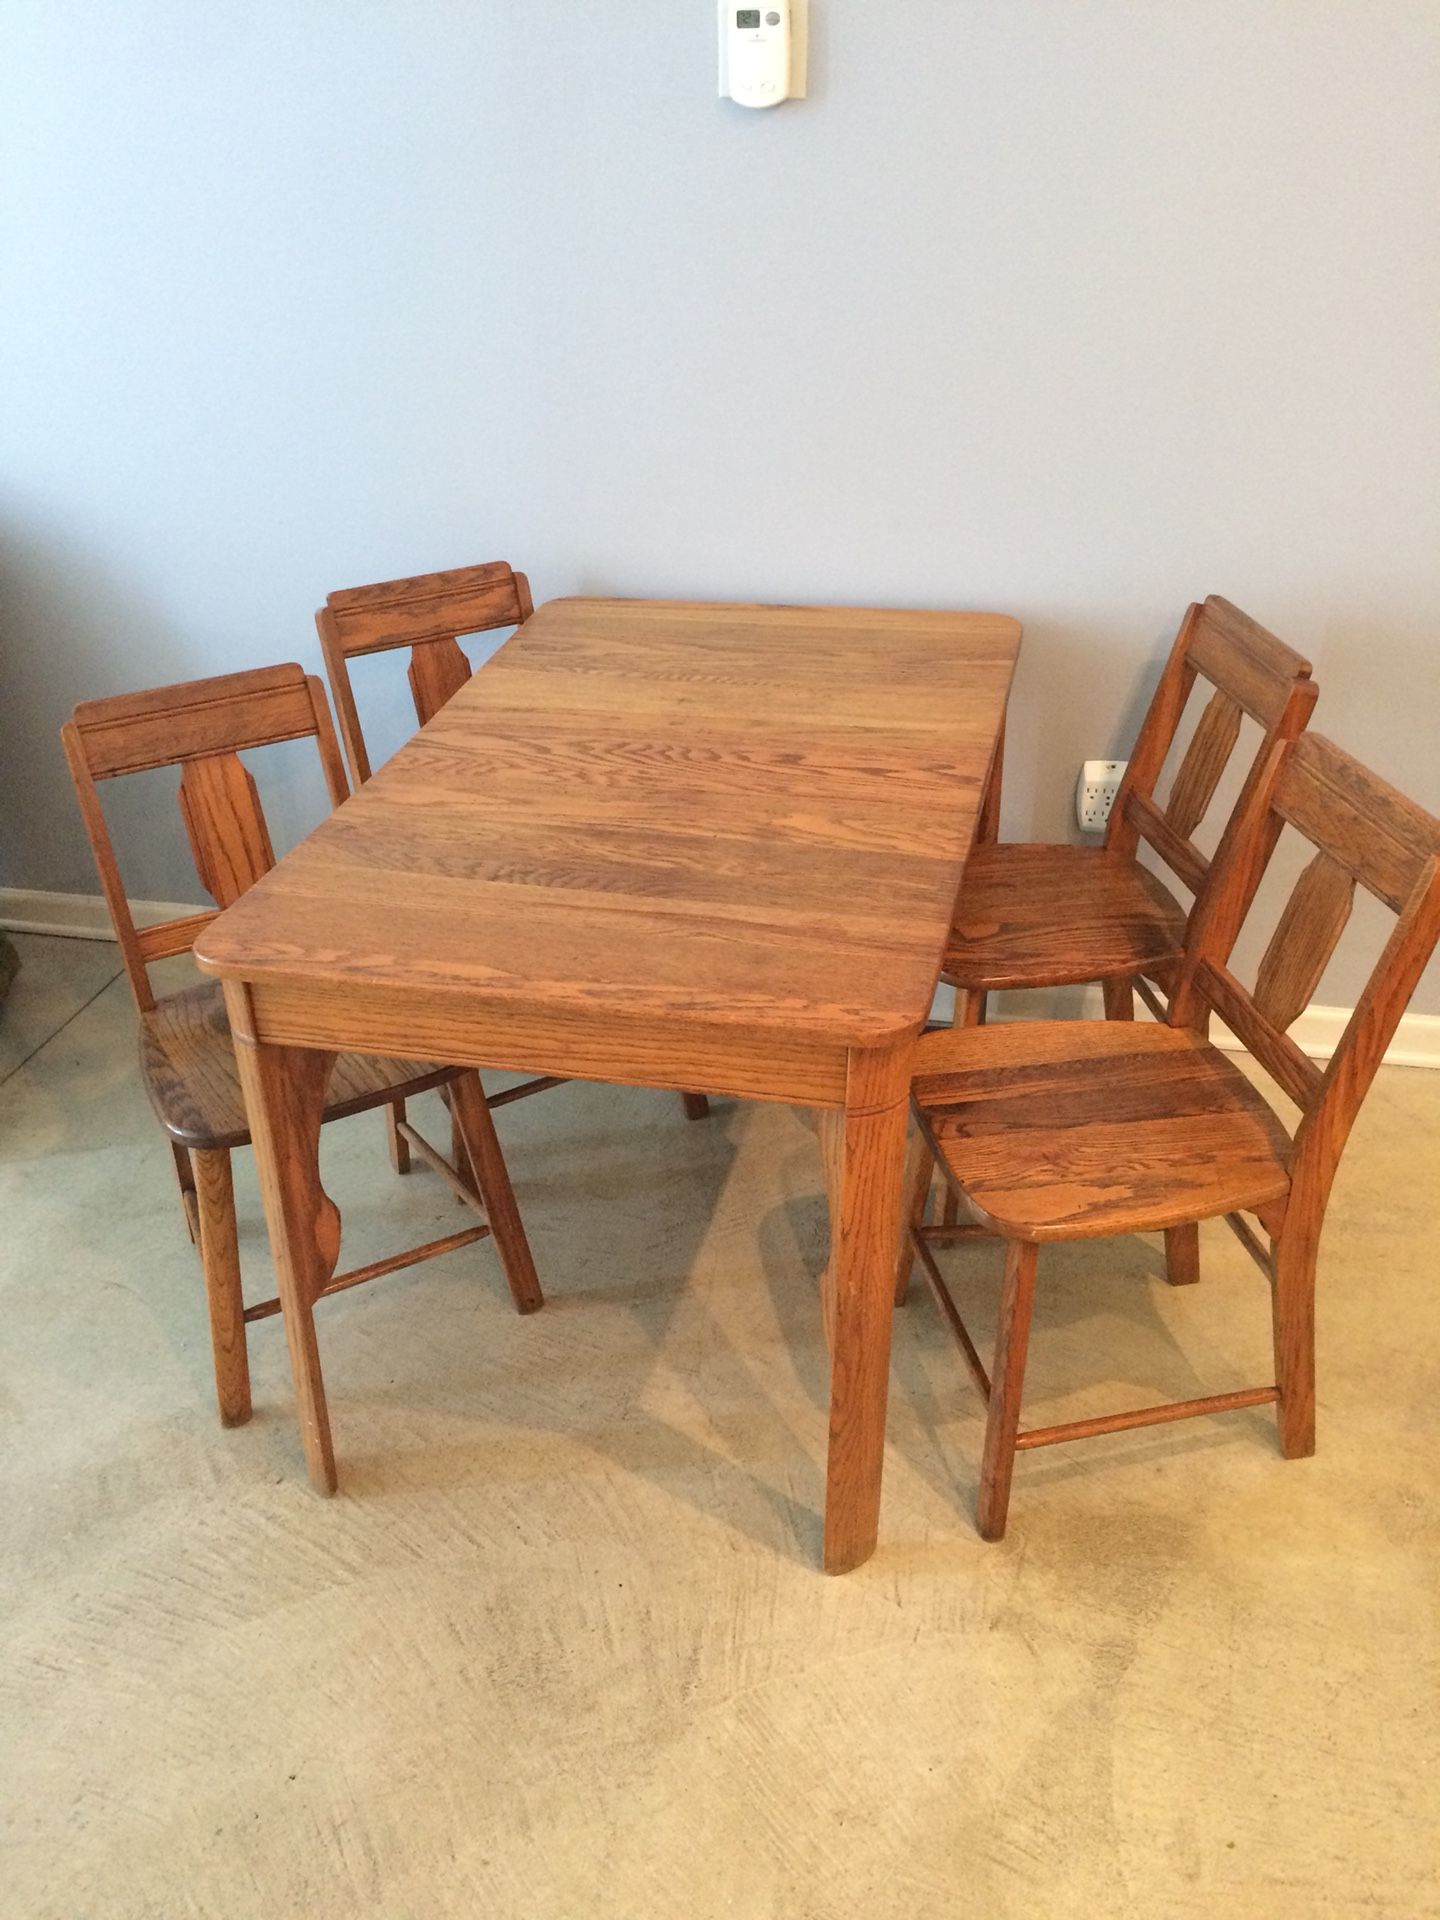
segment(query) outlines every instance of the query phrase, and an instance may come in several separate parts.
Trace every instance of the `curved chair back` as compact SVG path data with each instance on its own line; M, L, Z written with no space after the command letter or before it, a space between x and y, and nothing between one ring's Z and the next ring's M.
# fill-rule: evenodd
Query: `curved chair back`
M148 970L153 961L187 951L204 928L274 864L274 853L255 781L238 754L247 749L310 736L316 740L332 806L349 796L323 683L294 663L80 703L62 730L62 740L81 811L134 997L142 1012L156 1005ZM136 927L97 790L99 781L171 765L181 767L178 799L198 877L216 908L155 925Z
M347 760L356 786L369 779L372 769L347 663L358 656L407 647L411 654L408 675L417 718L424 726L471 676L471 662L459 644L459 635L522 625L534 609L527 578L503 561L333 592L315 616Z

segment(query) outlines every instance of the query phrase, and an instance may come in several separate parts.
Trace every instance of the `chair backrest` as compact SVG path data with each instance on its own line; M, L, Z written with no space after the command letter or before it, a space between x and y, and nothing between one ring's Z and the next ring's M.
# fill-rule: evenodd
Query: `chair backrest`
M1264 764L1247 820L1217 863L1214 883L1196 916L1169 1012L1171 1024L1204 1027L1211 1012L1219 1016L1302 1111L1292 1168L1292 1197L1304 1192L1322 1206L1356 1113L1440 935L1440 823L1323 737L1305 733L1290 743L1277 742ZM1328 1063L1323 1069L1301 1052L1287 1030L1309 1002L1350 918L1357 883L1398 915L1397 923ZM1229 970L1228 961L1279 835L1287 823L1316 849L1282 911L1249 989Z
M356 786L369 779L372 770L347 665L352 657L406 647L411 649L408 676L418 720L423 727L471 676L471 663L459 644L459 635L521 625L534 612L528 580L502 561L333 592L315 616L347 760Z
M237 755L243 750L309 736L316 740L332 805L339 805L349 793L322 682L293 664L242 672L79 704L62 730L62 740L103 889L134 996L143 1012L156 1005L147 967L156 960L188 950L202 930L275 863L255 781ZM172 765L181 767L178 800L198 877L217 908L141 929L134 922L98 794L98 781Z
M1262 729L1262 737L1226 829L1229 833L1244 813L1273 741L1293 738L1307 726L1317 694L1310 663L1225 599L1212 595L1187 611L1141 728L1113 806L1105 843L1109 849L1134 855L1142 838L1198 899L1212 864L1192 838L1204 818L1237 743L1245 714ZM1155 788L1198 680L1212 689L1162 805L1156 802Z

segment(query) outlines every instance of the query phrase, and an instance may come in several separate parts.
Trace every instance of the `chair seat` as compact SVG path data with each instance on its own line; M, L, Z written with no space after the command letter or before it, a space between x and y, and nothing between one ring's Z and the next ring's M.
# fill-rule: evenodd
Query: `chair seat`
M1268 1212L1289 1193L1290 1139L1276 1114L1228 1058L1206 1041L1184 1030L1138 1022L1046 1021L943 1031L926 1036L917 1053L913 1103L937 1156L988 1226L1008 1239L1039 1242L1155 1230L1234 1211Z
M964 989L989 990L1066 985L1164 970L1181 955L1187 914L1157 876L1128 856L1099 848L1022 843L977 846L968 862L942 968L944 979Z
M244 1146L251 1137L223 995L218 982L207 982L174 994L140 1017L140 1064L147 1092L158 1117L174 1139L190 1148L217 1149ZM376 1058L343 1052L336 1057L325 1108L326 1120L374 1108L446 1083L457 1070L425 1062Z

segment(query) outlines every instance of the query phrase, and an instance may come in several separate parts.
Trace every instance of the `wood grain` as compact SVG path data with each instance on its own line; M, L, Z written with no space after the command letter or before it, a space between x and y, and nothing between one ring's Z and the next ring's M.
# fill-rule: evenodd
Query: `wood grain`
M1138 840L1144 840L1161 858L1169 869L1193 895L1198 895L1204 886L1211 864L1192 841L1177 833L1167 816L1147 794L1131 793L1126 804L1127 822Z
M527 579L503 561L333 591L315 617L352 781L358 787L371 777L372 766L349 669L350 659L401 648L410 648L408 678L417 718L423 726L471 678L471 662L459 643L460 635L522 625L533 610Z
M314 1321L314 1304L336 1268L340 1242L340 1215L320 1184L318 1142L332 1055L298 1048L290 1052L255 1045L249 1036L244 987L232 983L227 989L227 1000L250 1117L290 1357L298 1416L309 1477L318 1492L334 1493L337 1483L335 1460Z
M326 606L348 656L388 650L398 646L522 624L531 610L527 578L502 560L339 590L327 596Z
M186 951L215 915L193 915L142 930L136 928L97 787L99 781L170 765L182 766L181 807L197 866L228 891L228 878L245 869L263 870L270 843L248 773L227 760L244 750L307 736L314 737L332 806L338 806L348 791L323 686L296 664L264 668L81 703L61 730L62 745L136 1007L144 1011L156 1005L147 967L153 960ZM191 773L189 768L219 759L224 769ZM226 814L230 804L242 809L242 819Z
M985 1223L1005 1238L1044 1241L1157 1230L1282 1198L1288 1191L1289 1138L1280 1120L1229 1058L1190 1032L1146 1022L1027 1022L927 1035L917 1050L914 1098L927 1138L945 1170Z
M1356 881L1353 873L1326 852L1317 852L1300 876L1258 967L1252 998L1255 1008L1279 1030L1287 1029L1308 1005L1351 915Z
M63 730L64 748L140 1015L140 1068L153 1105L170 1135L187 1227L200 1248L207 1292L217 1396L223 1423L238 1424L251 1414L245 1324L272 1311L273 1300L243 1306L229 1150L249 1141L251 1125L222 990L216 981L156 1000L147 969L153 960L185 951L217 916L193 913L144 932L135 929L96 782L168 763L180 765L179 808L201 882L222 908L241 898L275 862L256 784L239 751L309 734L314 739L333 805L346 798L346 782L322 687L297 666L281 666L83 704ZM469 1187L403 1120L405 1095L464 1081L474 1096L475 1076L425 1061L370 1058L341 1051L315 1053L299 1072L302 1130L329 1118L385 1105L393 1165L404 1172L412 1142L468 1195ZM488 1114L469 1123L494 1203L494 1236L518 1303L527 1312L541 1301L528 1250ZM304 1326L288 1329L312 1474L333 1481L333 1463L310 1312L316 1292L304 1303ZM316 1288L333 1291L454 1248L452 1236L385 1258L332 1282L333 1255ZM339 1235L332 1208L313 1195L316 1217ZM310 1084L316 1059L328 1062L317 1092ZM286 1073L268 1054L260 1079ZM248 1000L242 998L248 1043L255 1041ZM315 1276L308 1252L295 1269ZM308 1181L304 1166L282 1178Z
M996 741L985 785L976 829L975 842L977 847L996 843L999 837L1003 784L1005 737L1003 723Z
M1323 737L1316 736L1286 760L1274 796L1274 812L1351 871L1360 884L1399 914L1414 894L1435 851L1434 818Z
M997 1539L1004 1529L1014 1452L1021 1449L1274 1402L1283 1454L1299 1458L1315 1449L1315 1266L1324 1213L1340 1154L1395 1028L1440 938L1440 824L1326 740L1305 734L1272 742L1192 917L1164 1024L1050 1022L926 1034L915 1051L914 1107L926 1141L948 1179L982 1223L1007 1239L1007 1264L978 1512L981 1535ZM1039 1242L1163 1228L1172 1282L1197 1277L1195 1222L1222 1213L1270 1283L1275 1383L1020 1433L1017 1416L1034 1274L1024 1263ZM1357 882L1400 916L1330 1061L1322 1070L1303 1056L1283 1029L1309 995L1348 920ZM1251 993L1229 968L1230 954L1286 821L1317 848L1281 918ZM1293 1138L1253 1085L1204 1037L1211 1013L1219 1014L1298 1105L1302 1116ZM944 1242L947 1229L924 1227L918 1174L910 1189L911 1235L969 1362L975 1353L928 1246ZM1272 1241L1268 1253L1244 1215L1254 1214Z
M256 1059L274 1053L272 1101L301 1047L354 1047L679 1088L705 1087L841 1110L831 1302L832 1378L824 1560L833 1571L859 1564L876 1541L909 1049L929 1009L965 858L974 839L1018 647L1018 625L999 615L576 599L542 607L347 806L202 933L196 957L244 998Z
M544 606L356 797L200 937L201 966L252 981L333 982L386 994L421 989L522 1009L679 1018L877 1046L920 1025L929 1001L1013 670L1019 629L1001 616L794 608L697 607L686 603L563 601Z
M473 567L332 593L315 617L355 785L368 781L373 771L349 671L350 657L401 648L409 648L408 678L417 720L422 726L433 720L472 676L471 661L459 644L460 634L524 624L534 611L527 579L501 561ZM546 1075L506 1091L509 1099L525 1098L566 1083L564 1076ZM706 1096L687 1090L682 1095L685 1116L694 1121L710 1112ZM559 856L567 850L563 836L551 832L547 844Z
M1003 843L978 847L969 862L943 964L944 977L973 992L1048 985L1083 965L1086 978L1128 977L1178 959L1184 940L1186 912L1155 874L1131 857L1102 848Z
M220 907L229 906L274 865L274 854L253 776L233 752L184 761L178 797L197 872L203 886Z
M982 1538L993 1541L1003 1537L1007 1517L1037 1272L1038 1247L1013 1240L1007 1245L994 1366L990 1373L990 1391L976 1524Z
M471 677L472 669L469 659L454 639L446 636L426 645L415 647L407 671L407 678L417 715L422 724L436 713Z
M1203 711L1173 781L1164 809L1167 822L1173 831L1184 839L1191 837L1205 815L1239 736L1242 714L1240 705L1218 687Z
M296 664L251 670L81 703L75 708L70 724L84 743L84 760L95 780L314 734L316 721L310 681Z
M456 1078L450 1086L451 1109L468 1157L512 1296L521 1313L535 1312L543 1303L543 1296L492 1117L477 1075L471 1071Z
M1207 959L1197 965L1194 980L1197 998L1219 1015L1288 1096L1303 1109L1311 1103L1321 1084L1322 1072L1300 1049L1296 1043L1263 1015L1244 986L1227 968Z
M1175 1286L1196 1284L1200 1280L1198 1222L1190 1222L1165 1229L1166 1278L1169 1284Z
M1222 687L1267 734L1275 733L1290 702L1293 682L1310 677L1310 663L1223 596L1209 595L1203 603L1185 651L1192 670L1216 686Z
M830 1297L831 1390L823 1561L827 1573L848 1572L869 1557L877 1540L894 1290L907 1120L906 1090L909 1045L888 1052L852 1052L843 1122L832 1135Z
M1120 1006L1120 982L1145 976L1154 981L1172 969L1181 952L1189 910L1136 855L1146 841L1184 887L1197 897L1205 886L1212 864L1193 839L1232 756L1245 712L1260 722L1263 737L1225 831L1233 834L1252 801L1260 769L1273 739L1294 737L1307 723L1315 698L1309 663L1218 595L1188 608L1135 742L1113 807L1103 850L1061 845L979 847L967 870L944 963L944 978L962 991L1039 988L1109 980ZM1192 693L1199 686L1211 691L1162 809L1154 793Z
M197 1150L191 1155L200 1250L207 1294L214 1375L221 1422L228 1427L243 1424L251 1417L252 1407L236 1217L230 1156L225 1150Z
M330 981L312 987L288 981L269 982L255 1001L258 1037L282 1044L313 1042L339 1047L343 1040L367 1052L390 1053L397 1044L422 1047L426 1058L511 1071L538 1071L619 1084L665 1088L704 1086L716 1093L823 1108L844 1105L847 1051L842 1044L757 1026L752 1032L706 1019L709 997L697 993L690 1018L629 1015L624 1002L587 1011L518 1007L489 1001L480 985L472 995L414 989L403 999L382 990Z
M222 990L217 982L206 982L168 996L140 1019L140 1057L142 1076L158 1118L175 1140L195 1148L237 1148L249 1142L249 1125ZM401 1060L356 1053L339 1054L327 1092L324 1112L327 1120L374 1109L390 1101L444 1085L454 1077L454 1068L429 1061Z

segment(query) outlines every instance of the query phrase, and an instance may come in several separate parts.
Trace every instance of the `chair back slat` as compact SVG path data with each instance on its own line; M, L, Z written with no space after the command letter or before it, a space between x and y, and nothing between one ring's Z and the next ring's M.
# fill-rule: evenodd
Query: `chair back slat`
M1245 821L1217 859L1214 883L1194 918L1168 1017L1173 1025L1203 1026L1210 1010L1218 1014L1302 1110L1292 1170L1292 1206L1298 1194L1316 1220L1356 1114L1423 970L1440 941L1440 823L1326 739L1308 733L1272 746ZM1307 1059L1285 1030L1305 1008L1349 920L1357 882L1400 916L1324 1070ZM1317 850L1291 891L1249 991L1227 964L1282 828L1288 823Z
M416 713L422 725L428 723L471 676L472 668L469 660L454 637L446 636L413 651L407 674Z
M1317 696L1309 662L1222 597L1212 596L1188 609L1143 723L1113 807L1106 848L1134 856L1142 838L1197 898L1213 864L1192 838L1205 816L1234 753L1245 714L1258 723L1263 734L1229 824L1244 816L1272 742L1299 734L1307 724ZM1157 800L1156 787L1197 681L1209 686L1210 694L1163 803Z
M404 647L411 648L409 680L417 718L424 726L471 676L471 662L459 644L459 635L522 625L533 611L528 580L503 561L332 592L315 617L350 771L357 786L370 777L372 768L348 667L349 659Z
M228 907L274 865L274 854L254 778L234 752L188 760L183 763L178 798L199 879L219 907Z
M1205 708L1176 775L1163 810L1167 823L1176 835L1188 840L1206 813L1239 736L1243 709L1225 692L1217 688Z
M1309 1004L1352 913L1356 876L1324 850L1317 851L1300 876L1258 965L1252 997L1255 1008L1277 1029L1285 1031Z
M81 703L61 733L80 808L134 996L143 1011L156 1005L147 970L151 962L186 951L216 915L208 910L140 929L135 924L98 794L97 781L171 765L180 766L179 807L199 879L219 909L228 906L274 864L274 853L254 779L237 755L244 750L308 736L316 740L332 804L339 805L348 791L323 685L297 665L285 665Z

